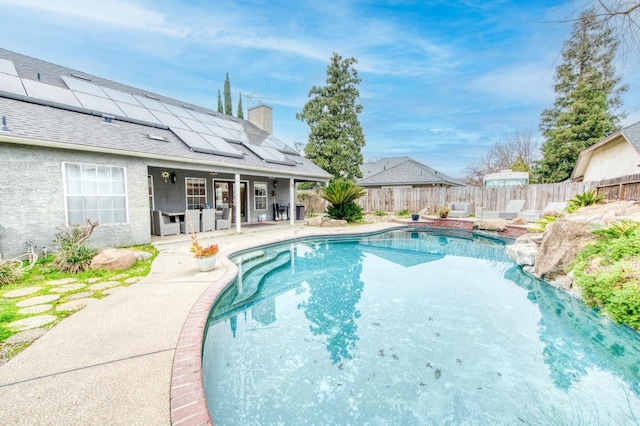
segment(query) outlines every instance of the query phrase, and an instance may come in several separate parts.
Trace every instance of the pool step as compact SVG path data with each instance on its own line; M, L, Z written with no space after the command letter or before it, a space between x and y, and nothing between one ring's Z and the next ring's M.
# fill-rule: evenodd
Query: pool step
M284 265L290 261L290 251L286 251L277 253L260 258L261 262L251 265L250 269L245 269L245 265L243 265L242 283L240 286L240 278L239 276L237 286L238 290L242 287L242 292L239 291L232 303L233 305L245 302L257 293L265 276L272 271Z

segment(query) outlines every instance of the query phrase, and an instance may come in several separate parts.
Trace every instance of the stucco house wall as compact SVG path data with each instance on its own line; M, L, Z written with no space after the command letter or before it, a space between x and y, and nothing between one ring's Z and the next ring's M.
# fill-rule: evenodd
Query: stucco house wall
M584 181L597 181L630 175L640 172L639 163L640 165L640 155L636 149L628 142L621 137L615 140L601 146L593 151L590 160L584 173Z
M0 156L3 160L4 182L0 187L0 200L4 200L0 213L0 237L3 255L27 252L26 240L29 240L41 249L44 246L54 249L54 238L56 231L65 228L66 219L62 168L64 162L117 166L124 167L126 172L126 187L128 220L126 224L111 224L98 226L94 231L91 241L95 246L102 247L117 245L134 245L150 243L150 224L147 185L147 167L137 159L133 159L122 156L0 143Z

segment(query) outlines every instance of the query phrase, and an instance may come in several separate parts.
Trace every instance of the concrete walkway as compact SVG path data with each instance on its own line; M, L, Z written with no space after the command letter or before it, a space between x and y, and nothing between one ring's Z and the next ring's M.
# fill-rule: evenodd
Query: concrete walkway
M0 368L0 425L167 425L171 423L170 408L170 387L173 356L182 327L192 307L204 291L228 271L219 264L212 272L200 273L189 250L190 237L185 235L152 240L161 253L154 262L150 274L138 282L92 304L59 323L25 350ZM342 228L319 228L304 226L265 225L254 228L245 227L242 234L205 233L198 237L202 242L219 244L221 256L245 248L303 236L373 232L399 226L395 223L380 223Z

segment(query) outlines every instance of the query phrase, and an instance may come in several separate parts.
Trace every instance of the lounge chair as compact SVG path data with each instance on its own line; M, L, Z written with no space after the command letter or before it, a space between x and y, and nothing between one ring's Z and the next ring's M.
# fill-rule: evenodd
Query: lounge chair
M562 212L567 206L568 202L550 202L544 209L540 211L530 210L525 210L518 213L518 218L524 218L528 222L534 222L539 219L543 216Z
M461 218L470 216L470 203L449 203L448 206L450 210L447 217L452 217Z
M203 209L201 215L201 219L200 228L203 232L206 231L211 231L215 229L215 210L211 209Z
M176 235L180 233L180 222L172 222L168 216L162 215L161 211L157 210L153 210L153 222L154 234L159 236L172 235Z
M194 232L200 232L200 211L193 209L189 209L185 211L184 221L180 221L180 232L186 234L191 233L192 230L189 224L190 222Z
M222 211L222 215L220 219L216 220L216 229L229 229L231 226L231 222L230 215L231 209L228 207L224 207Z
M517 217L518 212L520 212L524 206L525 200L511 200L503 211L482 211L482 218L496 218L513 219Z

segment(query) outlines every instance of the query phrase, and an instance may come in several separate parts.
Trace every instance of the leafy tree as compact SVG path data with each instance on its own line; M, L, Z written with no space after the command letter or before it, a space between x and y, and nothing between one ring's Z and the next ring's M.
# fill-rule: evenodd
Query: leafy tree
M242 96L240 92L239 97L239 98L237 110L237 117L241 119L244 119L243 109L242 100Z
M304 147L306 156L317 165L336 177L352 179L362 177L360 167L364 161L361 150L365 143L364 135L357 115L362 112L362 105L356 103L359 96L357 86L361 81L356 71L352 66L358 61L354 58L344 58L334 52L327 68L326 86L313 86L309 92L309 99L305 105L302 112L296 114L296 118L306 122L310 128L308 144Z
M531 130L528 129L524 131L517 132L496 143L489 151L479 162L468 167L465 180L468 184L475 185L482 185L483 177L488 174L497 172L508 169L515 171L529 172L531 178L531 171L539 158L540 145L533 137ZM534 179L530 179L530 183L534 183Z
M220 91L218 88L218 103L217 112L222 113L224 113L223 105L222 103Z
M604 22L599 22L593 9L581 13L579 21L575 21L571 37L565 44L562 53L563 62L556 68L554 91L557 93L553 108L543 111L541 118L540 129L546 140L542 148L542 159L538 165L537 171L538 179L543 182L559 182L569 178L579 153L619 128L619 117L612 111L621 105L621 94L628 88L624 86L617 87L620 81L613 64L618 44L610 28Z
M233 111L232 104L230 84L228 73L226 73L226 76L224 84L224 113L231 116L233 115Z

